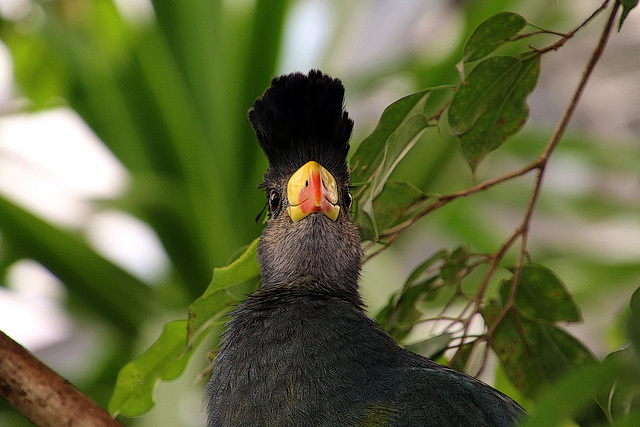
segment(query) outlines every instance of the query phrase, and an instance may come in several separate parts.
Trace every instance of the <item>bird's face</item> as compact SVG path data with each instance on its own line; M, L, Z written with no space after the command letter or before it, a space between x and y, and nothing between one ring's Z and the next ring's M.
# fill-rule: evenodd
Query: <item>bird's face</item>
M319 212L323 214L333 221L337 219L340 211L340 207L338 203L338 190L335 178L325 168L315 161L309 161L294 173L289 180L287 186L288 214L292 221L296 222L302 220L312 213Z
M356 286L362 255L359 234L349 215L352 200L349 190L348 180L337 180L332 173L316 161L309 161L294 172L278 179L270 180L266 178L265 183L270 213L268 224L263 233L258 249L258 257L261 267L264 285L285 285L308 280L319 282L324 285Z

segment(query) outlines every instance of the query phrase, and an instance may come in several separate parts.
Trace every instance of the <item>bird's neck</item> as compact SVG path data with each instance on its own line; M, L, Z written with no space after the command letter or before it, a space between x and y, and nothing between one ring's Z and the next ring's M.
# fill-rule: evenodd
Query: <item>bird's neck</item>
M292 223L281 216L271 221L264 231L257 248L257 257L260 264L263 288L272 288L287 289L292 292L296 289L301 292L330 292L334 293L347 292L350 299L358 298L358 283L362 250L356 227L346 216L340 216L337 221L332 221L321 214L315 213L301 221Z
M292 283L281 283L265 282L259 290L250 295L241 305L249 311L266 312L285 310L291 312L294 307L305 301L313 301L317 307L326 305L329 312L332 305L340 305L359 312L364 312L364 304L359 294L356 283L347 287L324 283L311 277L302 277Z

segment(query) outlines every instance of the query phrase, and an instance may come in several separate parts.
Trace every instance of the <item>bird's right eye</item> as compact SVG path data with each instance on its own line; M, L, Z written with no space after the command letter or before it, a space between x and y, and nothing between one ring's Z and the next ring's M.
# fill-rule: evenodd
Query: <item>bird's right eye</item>
M275 191L271 191L270 195L269 196L269 204L271 212L273 212L279 207L280 203L280 197L279 193Z

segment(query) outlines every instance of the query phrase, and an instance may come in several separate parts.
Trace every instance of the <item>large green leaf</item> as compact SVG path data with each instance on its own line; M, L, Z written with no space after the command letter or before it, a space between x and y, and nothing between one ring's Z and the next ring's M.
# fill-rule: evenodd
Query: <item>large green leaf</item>
M391 174L400 162L417 142L424 131L433 124L429 122L426 112L429 107L428 100L433 88L412 94L397 101L385 109L375 129L358 147L350 159L351 174L353 185L359 188L355 198L357 209L356 221L364 226L370 236L376 241L381 230L376 217L374 201L382 192Z
M256 288L256 278L260 275L256 257L257 238L235 261L225 267L215 269L212 281L201 297L189 305L189 320L178 320L166 324L161 335L155 343L140 356L123 367L119 373L113 394L109 403L109 412L115 415L138 416L148 412L154 405L153 392L159 381L167 381L177 378L183 371L190 357L212 327L219 324L221 319L228 313L234 303Z
M394 149L403 156L409 151L405 148L412 138L399 140L398 131L405 126L404 133L413 127L405 125L411 120L420 120L423 124L423 129L436 123L426 123L427 117L431 114L435 113L440 106L430 101L433 95L450 92L453 88L444 86L423 90L404 97L394 102L385 109L372 133L363 140L349 158L349 164L351 171L352 185L361 186L372 181L377 175L389 173L388 168L391 164L395 167L400 159L389 160L389 145L394 144L399 145ZM386 161L387 168L383 167Z
M640 367L640 286L632 296L630 303L630 313L626 327L628 336L634 350Z
M554 383L564 376L575 370L596 362L596 358L585 345L554 323L563 321L574 322L581 320L581 313L567 289L557 276L548 268L538 265L523 266L516 289L515 304L496 326L497 319L510 298L513 278L504 280L499 291L500 301L490 300L481 311L487 324L495 330L490 341L503 366L505 374L524 396L531 398L536 397L541 389Z
M471 131L479 119L488 112L492 112L504 100L504 95L510 91L522 66L522 62L518 58L511 56L499 56L486 59L476 66L468 76L465 84L461 85L455 95L449 108L448 120L451 132L455 135L461 135Z
M552 271L542 265L532 265L522 267L517 289L516 300L517 309L522 315L532 318L548 321L553 323L562 321L571 322L578 322L582 320L580 310L566 287ZM503 302L509 298L511 280L509 279L504 282L500 292Z
M232 309L233 305L239 301L248 293L257 288L260 269L256 257L257 244L259 240L255 239L248 247L241 256L228 266L214 269L212 281L202 295L189 306L188 331L189 342L196 340L218 322Z
M590 363L582 368L570 373L564 378L552 387L547 389L531 412L529 418L521 425L525 427L556 427L566 426L568 421L589 406L601 388L620 374L621 370L616 364L608 364ZM587 421L593 423L596 421L592 419Z
M376 197L373 203L373 212L376 222L377 230L379 234L407 221L411 220L415 215L431 204L434 199L409 183L392 180L386 182L384 191ZM362 240L373 240L377 239L376 231L368 217L358 216L358 223Z
M431 90L424 90L399 99L387 107L384 111L376 127L372 133L360 143L356 150L351 156L349 162L350 163L352 184L359 185L371 181L374 175L378 173L378 169L383 161L383 152L391 135L405 122L415 115L423 115Z
M517 14L510 12L503 12L489 18L479 25L472 34L464 47L463 58L463 62L472 62L482 58L494 51L514 37L527 23L523 17Z
M183 372L193 350L185 351L186 343L186 320L178 320L166 324L158 340L140 356L127 364L121 369L118 375L113 394L108 405L108 411L114 416L121 414L130 417L140 416L147 412L154 406L153 391L160 380L169 381L178 377Z
M505 316L495 328L491 341L491 346L498 356L510 381L527 397L533 397L537 395L541 388L554 383L566 374L596 361L596 359L586 346L562 329L550 322L528 317L517 310L513 310ZM503 306L493 299L487 303L481 312L488 325L494 325Z
M538 54L532 58L525 60L509 56L501 56L488 58L476 66L467 78L466 84L461 86L455 95L449 109L448 119L451 131L459 139L462 152L475 174L478 165L487 154L500 146L508 138L522 128L528 119L529 110L525 100L535 87L540 70L540 60Z

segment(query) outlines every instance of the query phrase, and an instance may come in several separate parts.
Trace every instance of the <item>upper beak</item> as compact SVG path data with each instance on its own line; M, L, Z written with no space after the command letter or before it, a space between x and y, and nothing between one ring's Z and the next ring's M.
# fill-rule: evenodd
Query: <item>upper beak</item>
M294 222L301 220L313 212L321 212L329 218L335 221L338 216L340 207L337 205L338 197L337 185L335 179L328 170L315 161L310 161L304 165L293 174L289 180L287 189L289 205L288 211L289 215Z

